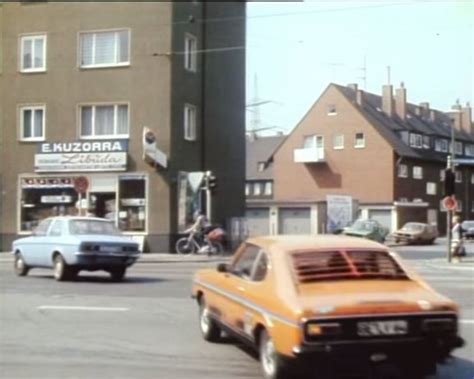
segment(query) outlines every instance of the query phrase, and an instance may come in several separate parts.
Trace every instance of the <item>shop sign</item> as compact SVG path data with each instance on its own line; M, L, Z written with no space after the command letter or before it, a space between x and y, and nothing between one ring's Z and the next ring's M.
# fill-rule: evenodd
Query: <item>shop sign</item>
M81 141L71 142L45 143L38 144L37 153L35 156L35 172L57 172L92 171L121 171L126 170L127 162L128 140L120 140Z
M73 200L72 196L66 195L60 196L62 195L58 196L41 196L41 203L48 204L65 204L73 202Z

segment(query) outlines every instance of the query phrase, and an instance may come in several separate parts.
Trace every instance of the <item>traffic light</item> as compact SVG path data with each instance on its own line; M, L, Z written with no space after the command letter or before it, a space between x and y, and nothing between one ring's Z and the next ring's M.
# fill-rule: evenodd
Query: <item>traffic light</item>
M210 174L207 179L207 185L210 191L215 191L217 187L217 179L214 175Z
M452 169L447 168L449 169L445 169L444 193L445 196L451 196L455 194L455 174Z

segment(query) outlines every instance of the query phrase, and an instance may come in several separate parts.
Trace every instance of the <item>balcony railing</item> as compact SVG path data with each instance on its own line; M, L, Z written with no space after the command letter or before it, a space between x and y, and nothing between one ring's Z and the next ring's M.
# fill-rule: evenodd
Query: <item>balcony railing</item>
M325 161L324 154L324 149L320 148L301 148L299 149L295 149L294 152L294 162L297 163L314 163L323 162Z

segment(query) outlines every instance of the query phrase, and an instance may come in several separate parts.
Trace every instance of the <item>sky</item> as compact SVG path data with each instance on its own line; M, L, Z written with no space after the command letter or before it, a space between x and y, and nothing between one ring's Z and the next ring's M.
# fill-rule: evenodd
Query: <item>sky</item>
M291 131L328 85L333 82L343 85L356 82L361 89L380 95L382 86L389 82L397 89L402 81L407 89L407 101L413 103L429 102L431 108L446 111L459 99L463 106L469 101L474 106L474 1L336 1L331 2L315 1L293 2L249 2L247 6L247 80L247 129L256 124L260 128L270 128L264 134L280 131L287 132ZM258 106L251 106L257 102L263 102ZM256 115L260 122L255 124Z

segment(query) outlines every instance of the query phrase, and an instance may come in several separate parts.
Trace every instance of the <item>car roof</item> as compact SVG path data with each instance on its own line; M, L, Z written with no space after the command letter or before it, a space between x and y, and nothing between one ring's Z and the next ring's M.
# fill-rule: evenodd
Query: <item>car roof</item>
M375 249L388 251L387 247L377 242L361 238L339 235L328 235L288 235L262 236L248 239L247 243L258 245L266 250L277 250L281 252L289 252L299 250L306 250L313 249L317 250L322 249L326 250L350 248L353 249Z
M53 217L49 217L49 219L54 220L81 220L90 221L90 220L107 222L111 222L111 220L106 219L97 217L83 216L55 216Z

